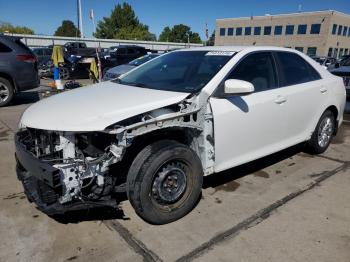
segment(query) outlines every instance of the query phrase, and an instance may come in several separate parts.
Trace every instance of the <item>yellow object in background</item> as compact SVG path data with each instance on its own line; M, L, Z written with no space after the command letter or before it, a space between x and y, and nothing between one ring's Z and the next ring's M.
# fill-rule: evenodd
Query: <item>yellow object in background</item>
M62 46L55 46L53 47L52 58L51 56L54 66L57 67L58 67L59 62L60 63L64 63L64 59L63 50Z
M96 61L97 60L93 59L90 66L90 76L93 76L97 81L99 78L99 74Z

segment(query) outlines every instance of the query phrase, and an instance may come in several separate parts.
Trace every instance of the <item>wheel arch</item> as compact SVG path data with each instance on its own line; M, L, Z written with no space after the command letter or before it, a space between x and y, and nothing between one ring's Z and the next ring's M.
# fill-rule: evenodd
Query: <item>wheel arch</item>
M12 85L15 91L16 93L17 91L17 87L16 82L15 82L13 77L9 74L8 73L0 72L0 77L4 78L9 81Z
M334 129L334 135L336 135L338 130L339 125L338 114L339 116L339 111L335 105L332 105L328 107L324 110L324 112L327 111L333 112L332 113L334 116L335 122L336 120L336 125Z

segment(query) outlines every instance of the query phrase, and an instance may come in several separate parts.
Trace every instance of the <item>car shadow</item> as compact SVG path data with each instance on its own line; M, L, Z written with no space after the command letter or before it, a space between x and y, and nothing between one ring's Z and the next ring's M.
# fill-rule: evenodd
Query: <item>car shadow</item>
M15 96L11 103L8 106L8 107L34 103L40 100L40 97L38 92L36 91L28 91L24 92L21 92L16 95Z
M303 151L304 150L303 143L298 145L294 146L278 152L264 157L259 159L236 167L217 173L204 177L203 184L203 189L210 188L215 188L223 185L253 173L255 173L265 168L275 164L291 157Z

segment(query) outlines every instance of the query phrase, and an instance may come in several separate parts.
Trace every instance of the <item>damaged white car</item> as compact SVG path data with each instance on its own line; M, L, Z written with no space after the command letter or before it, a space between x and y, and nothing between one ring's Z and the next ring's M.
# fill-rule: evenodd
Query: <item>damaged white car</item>
M321 153L325 151L342 120L345 103L345 89L342 79L332 75L311 59L301 53L289 49L270 47L204 47L177 51L163 55L135 69L115 80L63 93L43 100L29 107L23 114L16 137L17 174L23 185L28 199L35 202L42 211L50 215L61 214L71 210L82 209L104 205L117 205L115 195L119 192L126 192L129 200L139 216L153 224L169 223L182 217L192 210L200 197L203 177L262 157L304 141L312 153Z

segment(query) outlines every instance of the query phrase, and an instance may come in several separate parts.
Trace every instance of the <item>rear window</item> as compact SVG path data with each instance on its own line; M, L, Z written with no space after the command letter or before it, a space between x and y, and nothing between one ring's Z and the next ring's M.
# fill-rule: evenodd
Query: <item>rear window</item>
M0 42L0 53L7 53L12 51L13 50L6 45Z
M317 80L321 79L319 73L307 62L300 56L296 54L287 52L275 52L278 62L279 66L280 84L281 87L295 85L303 83Z

